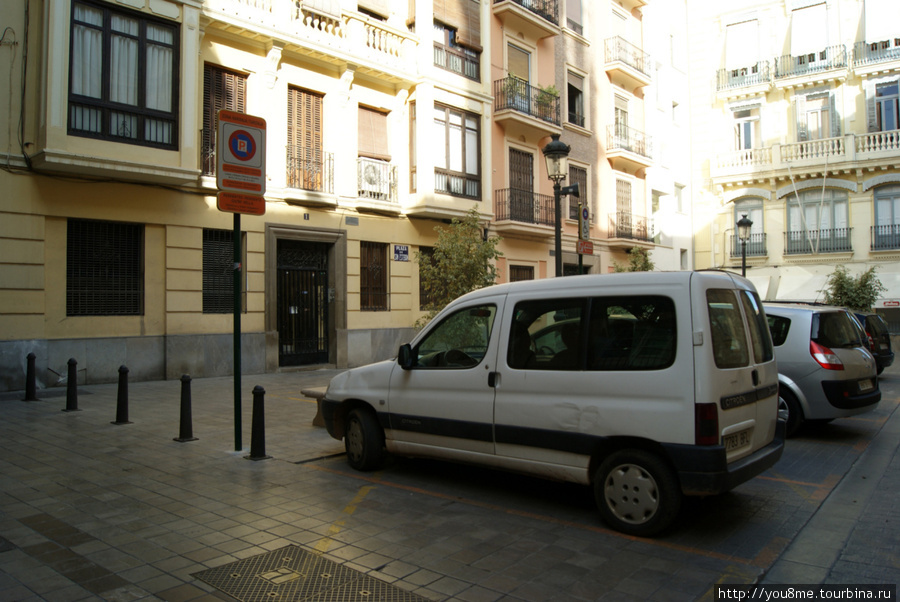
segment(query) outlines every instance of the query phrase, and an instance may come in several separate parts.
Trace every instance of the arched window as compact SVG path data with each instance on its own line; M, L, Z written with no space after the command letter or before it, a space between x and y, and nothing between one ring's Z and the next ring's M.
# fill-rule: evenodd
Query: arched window
M789 195L787 201L787 225L785 253L793 254L852 251L850 240L850 230L848 219L848 197L846 191L838 189L823 189L815 188L799 192L799 196L794 194Z
M742 244L737 235L736 224L745 214L752 222L751 233L746 245L746 256L763 256L767 255L766 244L766 237L764 225L763 198L757 197L747 197L734 202L734 220L735 228L731 246L732 256L739 257L742 253Z
M874 193L875 221L872 231L872 250L893 249L900 248L900 185L889 185L876 188Z

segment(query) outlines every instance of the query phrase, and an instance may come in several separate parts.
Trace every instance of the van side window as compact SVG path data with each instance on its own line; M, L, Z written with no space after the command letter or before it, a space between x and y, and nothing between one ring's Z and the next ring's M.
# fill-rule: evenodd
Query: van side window
M496 313L496 305L482 305L463 309L450 314L426 335L413 351L416 366L431 368L466 368L478 365L483 359L487 351Z
M749 365L749 357L748 346L741 311L734 291L725 289L711 289L706 292L713 346L713 352L716 365L720 368L735 368Z
M589 330L588 370L611 371L660 370L670 366L675 362L677 333L674 302L670 298L661 296L631 296L627 297L600 297L592 299Z
M582 317L586 300L570 298L522 302L516 305L511 331L507 356L508 366L517 369L554 370L581 370L583 365L582 331L583 327Z
M774 357L774 352L769 331L761 301L756 293L750 291L742 290L739 295L748 319L751 340L753 344L754 362L759 363L771 361Z

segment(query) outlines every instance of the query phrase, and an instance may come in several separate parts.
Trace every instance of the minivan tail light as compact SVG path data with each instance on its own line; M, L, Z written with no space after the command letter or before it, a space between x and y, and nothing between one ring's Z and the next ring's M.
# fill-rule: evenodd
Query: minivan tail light
M696 445L716 445L719 443L718 410L717 404L713 403L695 404L695 439Z
M810 353L814 360L823 368L827 370L843 370L844 368L842 363L838 356L830 349L811 340L810 343Z

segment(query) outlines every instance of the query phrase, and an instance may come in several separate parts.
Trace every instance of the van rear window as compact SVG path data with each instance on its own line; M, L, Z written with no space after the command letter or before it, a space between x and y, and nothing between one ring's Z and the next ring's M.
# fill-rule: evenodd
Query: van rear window
M707 293L708 312L710 321L715 363L720 368L734 368L748 366L749 360L748 345L741 310L734 290L726 289L709 289Z
M538 300L517 303L515 310L508 351L508 362L511 368L541 370L629 371L665 369L674 363L676 351L676 326L674 302L668 297L649 295Z

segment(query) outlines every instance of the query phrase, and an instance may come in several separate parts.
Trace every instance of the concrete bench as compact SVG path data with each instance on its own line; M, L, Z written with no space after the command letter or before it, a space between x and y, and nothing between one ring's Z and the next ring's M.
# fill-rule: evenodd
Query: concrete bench
M318 402L324 397L327 387L324 386L320 387L314 387L305 389L301 389L301 394L312 399L315 399L317 403L317 411L312 423L313 426L324 427L324 421L321 415L321 409Z

